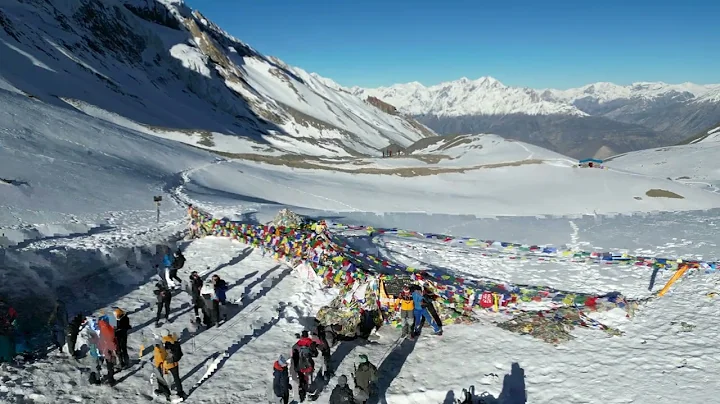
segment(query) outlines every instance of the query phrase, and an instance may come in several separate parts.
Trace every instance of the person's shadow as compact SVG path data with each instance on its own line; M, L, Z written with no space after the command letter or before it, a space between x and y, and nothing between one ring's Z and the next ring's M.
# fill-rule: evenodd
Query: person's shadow
M463 404L526 404L527 400L525 380L525 370L515 361L511 366L511 372L505 375L503 382L503 387L501 392L497 398L486 392L476 396L474 386L470 386L468 391L470 391L471 401L459 401ZM455 404L457 399L462 400L466 400L463 396L456 398L455 392L451 390L447 394L443 404Z

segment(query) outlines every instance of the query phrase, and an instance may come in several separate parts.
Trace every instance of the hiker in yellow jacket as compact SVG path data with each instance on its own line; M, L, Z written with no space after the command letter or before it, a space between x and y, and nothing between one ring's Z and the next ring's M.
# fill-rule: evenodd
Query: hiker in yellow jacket
M158 389L154 390L156 394L163 394L169 399L171 392L169 382L164 378L168 373L172 374L174 381L177 395L183 399L187 397L183 390L179 373L179 362L183 355L179 342L176 336L172 334L167 330L163 330L161 334L161 342L155 344L153 362L155 375L158 381Z
M399 296L400 302L399 306L402 328L401 338L408 337L412 339L413 338L414 322L414 302L408 286L406 284Z

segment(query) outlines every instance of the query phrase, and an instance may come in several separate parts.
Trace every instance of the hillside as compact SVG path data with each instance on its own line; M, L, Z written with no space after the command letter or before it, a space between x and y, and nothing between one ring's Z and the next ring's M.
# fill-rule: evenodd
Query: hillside
M507 86L492 77L483 77L477 80L462 79L427 87L416 82L372 89L354 87L348 90L361 97L376 97L395 106L401 111L411 114L439 133L445 134L489 132L538 145L578 158L595 157L603 158L619 153L673 144L717 122L720 117L720 85L698 85L690 83L675 85L663 83L638 83L628 86L621 86L610 83L597 83L570 90L539 90Z
M264 56L222 30L199 13L174 0L71 0L62 2L37 2L9 1L0 10L0 88L18 92L57 106L78 109L90 115L128 127L205 148L234 153L332 155L373 155L391 142L406 146L433 133L415 121L396 114L388 114L344 91L330 80L287 65L276 58Z

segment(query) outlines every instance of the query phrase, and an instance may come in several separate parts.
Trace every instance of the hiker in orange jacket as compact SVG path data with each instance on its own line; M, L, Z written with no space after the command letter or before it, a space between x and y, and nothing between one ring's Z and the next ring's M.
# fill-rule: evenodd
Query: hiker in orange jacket
M168 373L172 374L174 381L177 395L184 399L187 397L182 387L181 379L179 373L179 362L183 355L178 339L167 330L163 330L161 334L161 341L155 345L153 361L155 374L158 381L158 388L155 393L164 395L169 398L171 392L169 382L164 378Z

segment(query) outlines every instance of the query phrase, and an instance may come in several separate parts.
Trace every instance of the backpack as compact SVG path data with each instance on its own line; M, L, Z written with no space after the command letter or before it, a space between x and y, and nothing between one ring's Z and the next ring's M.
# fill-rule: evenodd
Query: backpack
M312 357L317 357L317 350L313 351L310 346L300 346L298 350L299 356L298 365L299 369L304 369L312 367Z
M169 341L165 343L165 348L166 350L170 355L172 359L172 362L179 362L183 355L183 354L180 343L176 341L177 342L171 342Z

